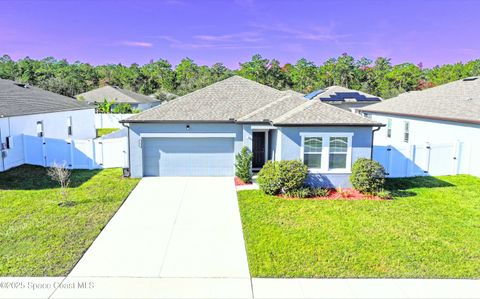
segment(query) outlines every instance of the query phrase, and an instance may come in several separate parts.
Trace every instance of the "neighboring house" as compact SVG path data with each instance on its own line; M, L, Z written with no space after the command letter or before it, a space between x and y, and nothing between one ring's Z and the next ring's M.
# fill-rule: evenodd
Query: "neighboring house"
M94 107L80 101L25 84L17 83L13 81L0 79L0 171L23 164L19 157L23 157L23 153L22 135L58 139L88 139L97 137L94 125Z
M377 103L382 101L382 98L360 91L354 90L339 86L331 86L324 89L317 90L305 95L305 98L312 100L318 100L352 112L357 112L359 108L369 105Z
M458 163L459 157L458 152L463 151L463 159L469 159L465 170L458 172L480 175L480 132L480 77L471 77L421 91L409 92L373 105L362 108L362 112L373 120L387 125L375 134L375 146L393 145L398 148L402 146L426 144L436 144L443 147L443 154L438 150L438 164L450 165L450 161ZM455 144L452 149L446 148L450 144ZM429 162L436 157L431 156ZM432 165L437 168L441 165Z
M253 168L258 171L267 160L284 160L301 159L310 168L309 183L326 186L350 186L349 179L352 163L360 157L370 158L372 142L372 127L382 125L366 118L315 100L307 100L297 93L289 91L280 91L238 76L234 76L188 94L122 121L129 126L130 171L133 177L154 176L234 176L235 154L239 152L244 145L253 151Z
M141 94L125 89L120 88L116 86L105 86L80 94L76 96L77 99L86 101L88 103L94 104L99 103L103 103L105 99L109 102L113 102L115 103L112 108L117 104L129 104L133 108L142 111L149 109L158 105L162 102L161 101L152 96L148 96Z

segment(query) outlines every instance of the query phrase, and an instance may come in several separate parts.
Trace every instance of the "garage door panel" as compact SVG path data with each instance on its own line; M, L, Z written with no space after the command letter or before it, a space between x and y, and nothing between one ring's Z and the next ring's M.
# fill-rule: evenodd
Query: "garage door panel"
M144 169L144 175L149 176L233 176L234 154L234 143L232 138L151 138L145 139L143 147Z

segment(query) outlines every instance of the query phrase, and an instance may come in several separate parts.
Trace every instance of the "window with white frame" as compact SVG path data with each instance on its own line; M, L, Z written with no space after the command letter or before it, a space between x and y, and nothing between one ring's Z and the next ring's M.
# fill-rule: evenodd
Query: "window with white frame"
M300 134L302 138L302 143L301 147L303 163L308 166L308 167L311 172L320 172L324 173L333 172L350 172L351 168L352 146L352 141L353 133L318 133L302 132Z
M304 142L304 149L303 160L306 165L310 168L321 168L322 156L322 148L323 138L321 137L305 137Z
M387 119L387 137L390 138L391 138L392 134L392 119Z
M330 137L329 154L329 169L346 169L347 163L348 141L348 137Z
M404 140L402 140L406 143L410 142L409 141L409 123L410 122L406 121L404 123Z
M43 121L37 121L36 126L36 130L38 138L39 137L43 137L44 135L44 130Z

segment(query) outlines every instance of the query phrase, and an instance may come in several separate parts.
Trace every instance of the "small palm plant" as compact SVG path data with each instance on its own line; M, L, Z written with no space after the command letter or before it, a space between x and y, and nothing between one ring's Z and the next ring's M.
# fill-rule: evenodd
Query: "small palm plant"
M96 109L98 113L102 113L107 114L111 112L111 107L112 109L113 102L108 102L106 98L105 97L103 103L97 103L97 107Z

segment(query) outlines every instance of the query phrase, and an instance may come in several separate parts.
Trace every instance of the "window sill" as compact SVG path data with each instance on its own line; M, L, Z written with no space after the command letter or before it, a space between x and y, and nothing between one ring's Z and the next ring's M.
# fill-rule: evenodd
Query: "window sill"
M318 169L309 169L309 173L314 174L351 174L351 170L347 169L326 170Z

